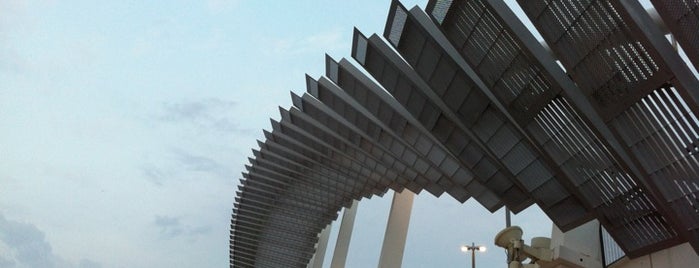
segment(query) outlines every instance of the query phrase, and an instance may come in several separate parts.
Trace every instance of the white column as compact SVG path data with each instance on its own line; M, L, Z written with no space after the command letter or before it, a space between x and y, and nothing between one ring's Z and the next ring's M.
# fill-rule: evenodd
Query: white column
M415 194L405 188L401 193L394 193L385 235L378 266L380 268L401 268L407 234L414 195Z
M326 250L332 226L330 223L326 228L321 231L320 235L319 240L316 247L316 251L309 265L312 268L322 268L323 263Z
M315 258L315 254L314 254L311 259L310 259L308 264L307 264L306 268L312 268L314 266Z
M348 250L352 234L355 217L357 210L358 201L354 200L350 208L346 208L344 211L333 255L330 267L333 268L344 268L346 263L346 259L348 254Z

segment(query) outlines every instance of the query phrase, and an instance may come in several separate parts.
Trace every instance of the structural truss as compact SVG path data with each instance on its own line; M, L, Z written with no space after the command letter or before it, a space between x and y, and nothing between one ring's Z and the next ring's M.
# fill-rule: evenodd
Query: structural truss
M547 50L501 0L431 0L425 11L416 7L409 10L396 1L392 2L383 38L375 34L368 37L355 29L351 53L358 67L345 58L338 61L326 56L326 75L317 79L306 77L307 91L301 97L292 93L293 107L281 110L281 121L274 121L247 166L234 203L230 236L230 263L236 267L305 267L314 254L319 232L355 200L383 195L388 190L446 194L463 203L471 197L493 213L504 205L516 213L536 203L558 227L565 231L597 218L628 256L633 258L688 241L699 252L699 83L689 67L699 68L699 2L695 0L652 0L664 25L658 25L637 0L585 1L517 0L519 5L544 39ZM671 42L676 41L686 54L685 62ZM664 35L668 30L673 40Z

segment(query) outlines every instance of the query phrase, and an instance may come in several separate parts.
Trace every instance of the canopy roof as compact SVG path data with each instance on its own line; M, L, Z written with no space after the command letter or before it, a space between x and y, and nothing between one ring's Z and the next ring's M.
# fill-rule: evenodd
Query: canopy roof
M436 196L446 193L462 203L472 197L491 212L506 206L516 213L536 203L562 231L568 230L596 218L630 257L639 256L687 241L699 251L699 119L699 82L642 6L637 1L567 1L519 0L520 5L558 59L558 63L502 1L471 0L467 1L431 0L425 12L416 7L408 10L396 1L392 3L383 38L354 31L352 56L362 67L357 67L345 58L337 61L327 56L325 76L315 79L306 76L307 92L300 97L292 93L293 107L280 110L281 118L253 152L235 199L231 225L230 255L232 267L305 267L313 255L320 231L354 200L385 194L387 190L420 192L424 190ZM694 65L699 67L699 2L679 1L653 1L660 14Z

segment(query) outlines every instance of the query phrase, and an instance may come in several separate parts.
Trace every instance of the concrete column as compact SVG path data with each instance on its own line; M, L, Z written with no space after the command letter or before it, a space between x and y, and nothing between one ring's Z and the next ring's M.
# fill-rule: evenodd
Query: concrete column
M313 268L322 268L326 251L332 225L333 224L329 224L326 228L321 231L320 235L319 240L316 246L316 251L314 255L309 263L308 267Z
M347 255L353 229L354 222L357 210L358 201L354 200L350 208L346 208L344 211L334 251L330 267L333 268L344 268L346 263Z
M402 260L404 251L407 234L414 196L414 194L405 188L402 193L395 192L393 198L386 230L378 266L380 268L400 268L402 264Z

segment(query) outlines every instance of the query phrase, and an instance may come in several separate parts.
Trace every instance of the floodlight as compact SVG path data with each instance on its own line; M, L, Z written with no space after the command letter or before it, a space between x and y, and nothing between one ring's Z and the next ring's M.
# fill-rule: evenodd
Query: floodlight
M462 245L461 247L461 251L464 252L472 251L471 252L471 256L472 268L475 268L475 252L478 251L482 252L486 251L486 247L481 245L476 246L475 243L472 243L471 246L466 245Z

